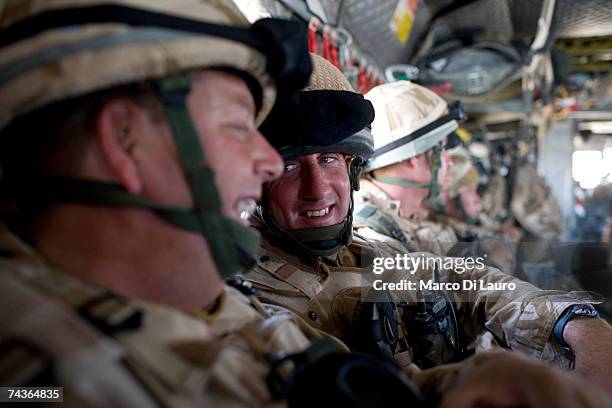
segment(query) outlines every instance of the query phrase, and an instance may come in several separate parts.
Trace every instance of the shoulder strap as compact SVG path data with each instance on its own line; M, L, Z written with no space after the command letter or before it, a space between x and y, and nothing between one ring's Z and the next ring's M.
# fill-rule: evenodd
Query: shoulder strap
M370 226L375 231L382 234L393 237L395 239L403 243L407 243L408 240L400 227L393 217L371 204L365 204L355 215L354 219L357 221Z
M310 299L314 297L323 290L325 278L318 275L314 272L305 273L296 266L292 265L268 251L264 251L265 255L260 256L258 260L258 267L259 267L276 278L290 285L301 292Z

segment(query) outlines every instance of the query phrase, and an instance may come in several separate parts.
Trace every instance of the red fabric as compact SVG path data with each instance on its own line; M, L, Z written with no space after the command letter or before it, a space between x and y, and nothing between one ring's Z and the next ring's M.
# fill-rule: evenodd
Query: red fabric
M313 17L309 23L308 28L308 47L309 51L313 53L318 54L318 50L319 46L317 39L317 34L318 20Z

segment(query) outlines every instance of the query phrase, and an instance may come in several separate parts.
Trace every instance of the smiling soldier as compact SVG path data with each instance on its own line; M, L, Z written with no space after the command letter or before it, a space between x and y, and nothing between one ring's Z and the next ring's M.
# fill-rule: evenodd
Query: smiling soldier
M0 347L2 386L61 385L67 406L262 406L275 403L265 381L270 367L263 355L301 351L309 342L289 316L275 318L274 328L267 323L268 316L244 295L224 283L224 279L251 265L258 238L239 215L260 196L262 183L281 175L282 160L256 128L272 107L278 84L306 84L310 69L304 34L298 24L269 18L251 26L231 2L203 1L164 2L136 1L19 1L1 2L0 79L0 132L4 195L15 194L20 223L11 223L20 238L0 223L0 268L2 273ZM286 59L284 64L269 63L273 55ZM274 65L290 77L265 68ZM282 49L292 49L292 56L282 54Z
M469 291L467 295L451 294L422 299L422 304L434 305L439 314L429 310L432 324L446 329L435 331L429 326L415 326L415 319L403 319L401 307L397 307L398 293L380 295L371 303L367 297L371 289L373 258L394 256L406 252L403 246L365 240L351 234L353 200L351 190L358 188L358 172L374 149L367 127L373 118L369 102L353 91L348 82L336 68L321 58L313 56L314 71L309 86L278 106L261 128L285 159L285 174L280 178L264 185L259 228L265 238L257 267L244 276L260 290L263 301L295 311L315 327L339 337L353 347L394 356L403 363L409 354L422 368L461 358L460 342L474 337L485 329L491 331L505 346L564 367L569 367L573 358L558 343L551 330L562 313L571 306L585 304L590 299L581 294L544 291L489 267L467 269L462 275L451 271L417 271L415 277L445 282L482 281L486 288L488 283L515 282L516 290L512 292ZM590 325L609 339L610 329L600 318L580 323ZM570 329L562 333L569 342L582 338L586 331ZM392 279L411 278L395 269L384 272ZM598 354L589 348L584 348L587 355ZM415 300L416 293L410 293L408 300ZM588 376L588 367L580 368ZM572 346L582 345L578 340ZM459 319L454 319L453 309Z

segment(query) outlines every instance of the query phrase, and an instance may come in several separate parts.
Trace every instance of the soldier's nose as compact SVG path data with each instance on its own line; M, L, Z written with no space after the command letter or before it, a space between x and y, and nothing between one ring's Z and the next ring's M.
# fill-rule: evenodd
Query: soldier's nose
M254 158L254 172L264 183L275 179L282 175L284 166L283 160L276 150L268 143L261 133L258 132L256 146L253 152Z
M317 200L323 198L329 190L329 181L328 181L325 173L317 163L310 163L303 167L300 189L300 198L307 200Z

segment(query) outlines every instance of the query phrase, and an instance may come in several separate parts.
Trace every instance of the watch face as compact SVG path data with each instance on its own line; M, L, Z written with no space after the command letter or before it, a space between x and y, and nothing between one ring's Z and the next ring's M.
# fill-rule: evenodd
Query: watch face
M585 306L574 311L575 316L576 315L588 317L598 317L599 313L593 308Z

